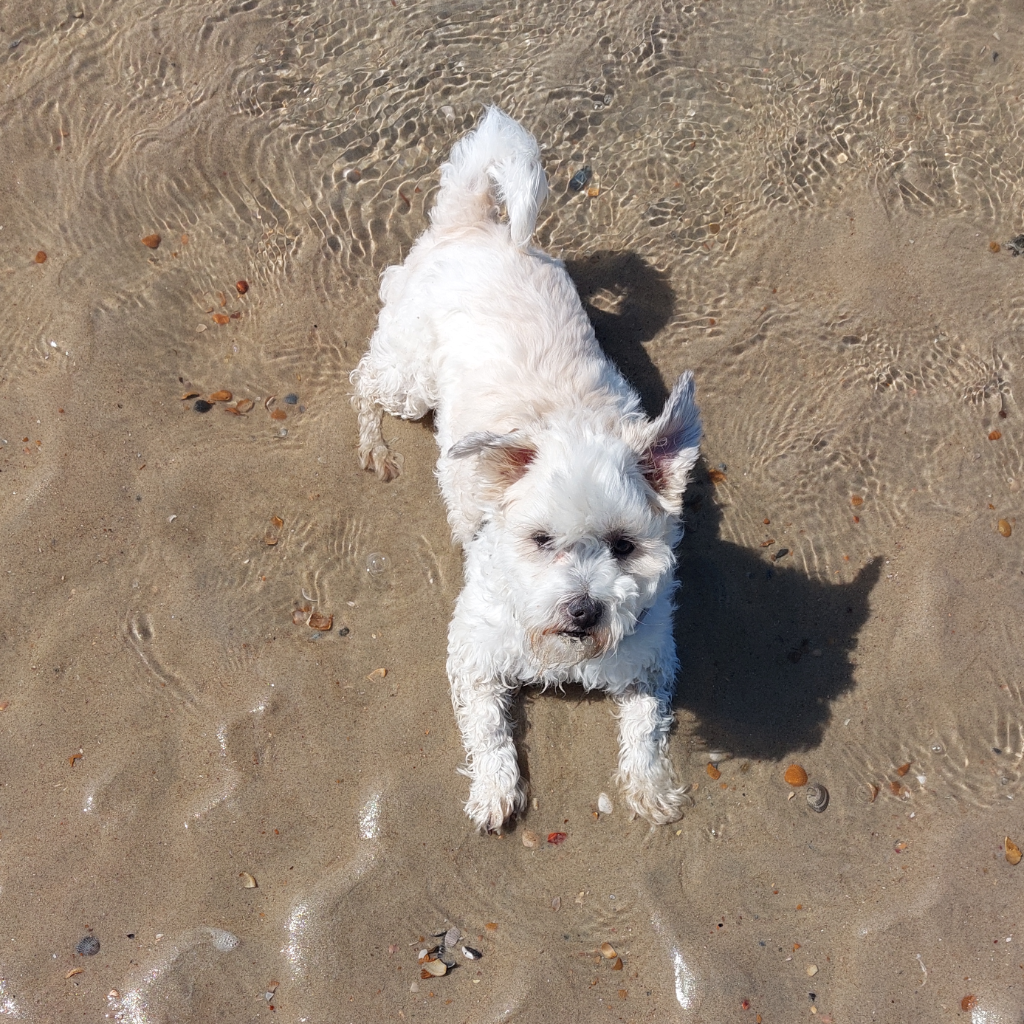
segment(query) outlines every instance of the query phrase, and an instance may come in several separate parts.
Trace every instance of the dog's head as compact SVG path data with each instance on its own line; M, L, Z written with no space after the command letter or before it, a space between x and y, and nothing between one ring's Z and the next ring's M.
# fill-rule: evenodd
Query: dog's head
M546 666L571 665L613 651L624 636L631 634L669 580L680 532L679 511L688 475L698 457L701 432L691 373L678 380L659 418L651 422L638 413L600 424L585 414L555 419L531 437L518 432L502 435L479 433L462 438L448 453L455 458L474 457L477 461L477 483L489 506L496 538L493 571L506 587L510 603L528 633L536 657Z

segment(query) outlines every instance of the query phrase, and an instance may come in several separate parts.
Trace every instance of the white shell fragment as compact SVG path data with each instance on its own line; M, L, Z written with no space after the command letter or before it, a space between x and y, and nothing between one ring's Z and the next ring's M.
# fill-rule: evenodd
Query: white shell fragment
M482 958L482 953L471 947L463 946L463 952L465 957L470 960L478 960Z
M250 874L246 872L241 872L238 877L242 879L242 886L245 888L257 888L258 886L256 879Z
M597 805L599 813L608 815L612 813L614 809L613 802L607 793L601 792L598 797Z
M446 949L453 949L459 941L461 937L461 932L457 927L453 926L446 933L444 937L444 944Z

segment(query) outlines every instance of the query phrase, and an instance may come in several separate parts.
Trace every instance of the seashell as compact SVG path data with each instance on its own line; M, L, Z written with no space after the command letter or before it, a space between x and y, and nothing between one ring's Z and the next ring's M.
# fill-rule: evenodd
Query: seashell
M808 786L806 793L807 803L813 811L820 813L825 811L829 802L829 794L827 788L823 785L819 783L815 783Z
M421 978L426 979L430 977L439 977L445 975L448 969L447 965L443 962L439 960L429 960L422 963Z
M237 281L235 286L237 291L240 295L244 295L248 291L249 287L248 283L244 280Z
M574 192L579 192L585 187L592 177L592 171L590 167L585 167L573 175L569 183L569 189Z
M614 959L618 956L615 950L609 942L603 942L600 947L600 951L603 957L607 959Z
M1012 865L1018 864L1022 858L1022 853L1020 849L1009 837L1004 837L1004 851L1006 861Z
M238 877L242 879L242 887L247 888L256 888L258 887L256 879L250 874L246 872L241 872Z
M91 956L97 954L100 949L100 941L94 936L89 935L83 938L78 942L75 948L76 953L82 956Z
M717 765L718 764L727 760L730 760L732 756L729 752L722 750L711 750L707 755L709 762Z
M467 959L474 960L478 960L482 958L482 953L474 948L463 945L463 951L464 955Z
M159 247L161 240L161 236L155 233L146 236L141 239L142 244L148 248L155 249Z
M534 831L526 829L522 832L521 840L524 847L531 849L535 849L539 847L540 843L540 837Z
M792 764L785 770L784 777L785 782L793 787L800 787L806 785L808 780L808 776L806 771L800 764Z
M907 762L903 764L896 768L896 773L901 777L905 776L908 772L913 762Z
M614 808L612 800L606 792L601 792L598 797L597 806L599 812L603 814L611 814Z
M1010 537L1012 533L1012 527L1008 520L1004 519L999 519L997 526L998 532L1004 537Z
M614 971L618 971L623 970L623 965L622 961L620 957L616 957L611 969Z
M705 769L707 774L712 780L716 780L721 777L721 773L714 763L709 761Z
M312 612L307 623L310 628L320 631L328 631L332 628L333 622L333 614L327 615L317 612Z
M227 390L218 390L210 395L208 400L211 402L230 402L233 396L231 392Z
M461 933L458 927L453 926L445 933L444 940L445 947L450 949L455 947L461 938Z

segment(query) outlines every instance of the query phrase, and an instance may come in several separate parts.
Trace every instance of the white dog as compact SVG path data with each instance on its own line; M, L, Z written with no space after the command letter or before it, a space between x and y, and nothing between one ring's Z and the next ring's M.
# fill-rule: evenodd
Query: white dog
M402 265L386 270L380 291L383 307L368 351L352 374L359 422L361 462L386 482L399 474L402 462L381 435L382 412L414 420L434 409L439 455L437 473L454 536L465 548L465 581L449 631L448 671L471 784L466 813L480 829L495 829L527 803L507 711L521 684L557 687L572 682L607 691L617 704L620 729L618 779L630 808L657 824L678 819L683 800L666 753L677 660L672 629L675 547L681 536L680 509L688 474L698 457L701 432L691 373L679 378L658 420L647 420L637 395L602 352L564 264L528 245L547 189L536 140L514 120L492 106L474 132L459 140L440 172L441 184L429 226ZM498 203L505 204L508 224L499 220Z

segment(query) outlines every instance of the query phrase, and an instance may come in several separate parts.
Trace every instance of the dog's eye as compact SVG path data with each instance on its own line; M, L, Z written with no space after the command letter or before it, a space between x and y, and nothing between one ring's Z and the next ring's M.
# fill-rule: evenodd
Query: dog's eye
M636 546L631 540L626 537L619 537L610 542L610 547L613 554L619 558L624 558L632 554Z
M551 546L553 539L551 536L543 533L537 533L532 536L532 539L539 548L547 549Z

